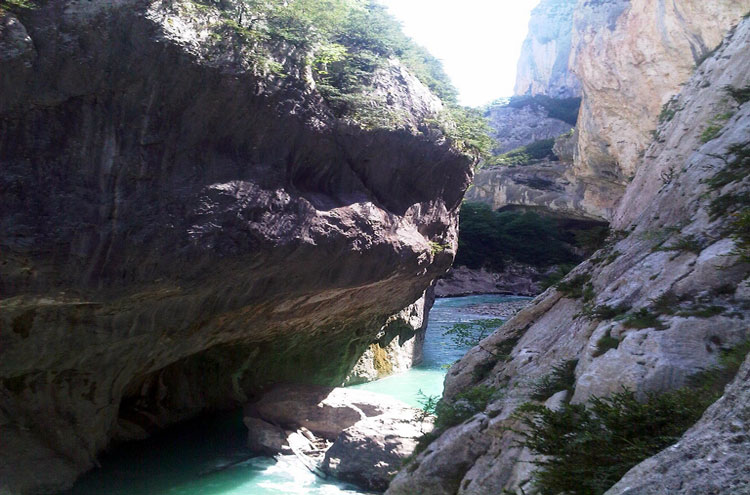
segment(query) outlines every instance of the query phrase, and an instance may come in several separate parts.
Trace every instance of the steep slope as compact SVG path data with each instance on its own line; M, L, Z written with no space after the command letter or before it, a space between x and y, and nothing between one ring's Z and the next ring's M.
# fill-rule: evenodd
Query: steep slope
M580 0L575 10L571 60L571 69L581 81L583 98L578 124L579 136L577 154L570 176L587 186L584 201L592 211L605 211L611 216L629 181L634 176L642 156L652 139L651 133L657 126L661 109L681 88L704 58L719 45L725 34L750 8L750 2L743 0L657 2L650 0L621 0L595 1Z
M463 423L448 429L395 478L386 494L395 495L418 493L476 495L510 490L515 493L532 493L533 453L519 446L514 413L519 405L537 398L553 409L566 400L581 404L591 397L607 395L627 387L642 397L648 392L661 392L685 386L692 375L718 364L721 353L749 340L750 294L747 233L748 155L750 144L750 102L740 94L724 88L750 88L750 18L730 33L721 47L686 84L675 105L675 113L660 126L657 139L634 168L636 175L619 209L609 246L575 269L560 288L551 288L452 367L447 377L444 400L458 404L479 385L497 390L484 411ZM671 484L684 477L675 493L704 493L712 482L687 470L711 463L711 478L726 481L724 486L747 487L747 473L735 463L738 457L719 452L705 440L714 430L724 443L739 426L729 417L745 420L746 404L736 398L746 390L746 366L726 394L679 444L634 469L611 493L652 493L654 487L662 487L662 472ZM538 384L554 375L564 362L574 366L571 382L545 388L541 398ZM747 436L732 436L737 452L747 451ZM690 454L706 456L681 464Z
M576 97L580 95L580 83L569 67L569 58L571 49L573 17L577 0L543 0L532 10L529 26L529 32L524 42L518 64L516 82L514 91L515 95L545 95L555 98Z
M396 59L384 60L372 76L365 101L387 101L388 128L371 123L385 107L370 108L365 119L336 114L317 90L306 46L282 40L257 40L250 29L231 19L211 5L190 1L54 0L18 13L0 12L0 182L2 190L2 332L0 336L0 493L46 493L69 485L79 473L96 465L96 455L114 440L133 439L204 410L243 402L264 386L279 380L339 384L372 341L411 337L417 324L391 317L421 298L433 279L446 271L455 254L457 208L471 177L472 159L458 152L439 131L423 123L443 109L441 102Z

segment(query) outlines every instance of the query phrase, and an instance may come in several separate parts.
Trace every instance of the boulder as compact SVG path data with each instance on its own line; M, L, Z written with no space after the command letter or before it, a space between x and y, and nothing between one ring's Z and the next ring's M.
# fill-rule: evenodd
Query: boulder
M419 437L432 430L432 424L428 422L421 423L418 419L418 411L411 408L404 408L378 416L364 419L343 431L326 453L322 466L322 470L341 480L349 482L369 490L384 491L407 457L413 453Z
M343 430L352 426L365 418L378 416L391 412L410 408L402 402L388 396L357 390L298 384L283 384L274 387L253 404L257 416L268 422L279 425L287 430L296 430L301 427L306 428L316 435L334 441Z

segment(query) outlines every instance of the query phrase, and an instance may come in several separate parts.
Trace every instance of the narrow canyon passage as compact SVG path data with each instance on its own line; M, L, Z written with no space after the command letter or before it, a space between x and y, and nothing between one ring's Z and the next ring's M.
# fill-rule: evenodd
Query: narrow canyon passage
M60 495L340 495L369 493L350 485L316 476L294 455L282 455L276 458L254 457L247 447L247 429L242 422L242 414L238 411L196 419L171 428L145 441L130 443L116 448L101 459L102 467L83 476L72 489ZM430 314L430 320L425 337L423 362L408 371L379 380L350 387L392 396L414 407L420 407L423 396L440 396L447 367L465 354L467 348L458 344L443 332L457 323L494 318L492 311L500 303L511 301L528 301L530 298L496 295L438 298Z

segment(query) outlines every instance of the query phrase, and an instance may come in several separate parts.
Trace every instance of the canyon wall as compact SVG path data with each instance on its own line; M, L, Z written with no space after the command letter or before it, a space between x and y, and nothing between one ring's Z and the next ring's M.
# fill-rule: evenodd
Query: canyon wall
M531 13L528 35L523 44L517 68L517 74L514 92L517 95L545 95L556 98L576 97L580 95L580 83L569 67L569 58L571 49L573 18L577 0L541 0Z
M280 41L258 56L247 34L211 6L189 1L53 0L35 8L0 12L0 182L2 190L2 331L0 341L0 492L16 494L49 493L70 485L78 474L96 465L96 455L113 442L140 438L170 423L246 400L273 382L289 381L339 385L371 343L409 340L423 323L391 317L421 298L431 282L451 265L456 249L457 208L472 176L472 159L458 152L439 131L425 127L424 120L442 111L442 102L396 60L386 61L373 77L370 98L385 98L401 120L390 128L363 126L335 116L315 86L305 52Z
M565 286L552 287L453 366L446 377L444 401L460 403L464 392L483 385L496 391L484 410L461 424L448 428L393 480L387 494L481 495L492 492L535 493L533 453L519 444L517 408L528 401L555 409L565 402L583 403L593 396L607 396L626 387L643 399L647 393L659 393L684 387L698 373L720 365L722 354L750 340L750 269L747 234L750 137L750 100L739 90L750 87L750 19L741 20L735 29L730 25L750 9L750 2L681 2L679 8L659 2L581 2L577 11L576 64L585 92L579 124L582 133L591 133L581 139L575 171L589 170L597 182L608 170L619 177L634 173L632 181L621 181L621 196L587 198L607 210L614 230L606 246L568 275ZM747 362L720 399L676 445L637 466L607 493L615 494L686 493L746 493L750 480L742 454L748 450L746 397L748 383ZM550 379L564 362L574 365L572 382L539 396L539 384ZM617 157L617 165L593 171L603 161L586 152L593 135L600 142L613 141L606 156ZM703 47L711 50L723 40L723 44L688 77ZM673 97L673 101L657 127L661 105ZM653 141L639 140L650 129L655 129ZM505 357L489 350L512 348ZM629 57L639 50L643 57L637 63ZM607 107L598 117L590 109ZM688 37L697 24L701 35ZM633 94L625 83L642 89ZM569 289L579 283L580 291Z

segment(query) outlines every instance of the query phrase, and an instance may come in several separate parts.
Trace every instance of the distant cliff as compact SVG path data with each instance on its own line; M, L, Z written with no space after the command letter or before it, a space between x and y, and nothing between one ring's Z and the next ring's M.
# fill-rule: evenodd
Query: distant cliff
M536 8L532 11L527 38L524 42L518 64L516 82L514 91L516 95L545 95L555 98L579 97L581 88L577 77L570 69L569 65L572 37L573 16L577 0L542 0Z

